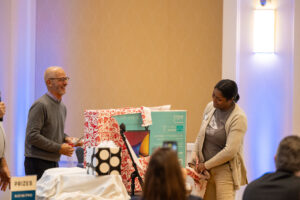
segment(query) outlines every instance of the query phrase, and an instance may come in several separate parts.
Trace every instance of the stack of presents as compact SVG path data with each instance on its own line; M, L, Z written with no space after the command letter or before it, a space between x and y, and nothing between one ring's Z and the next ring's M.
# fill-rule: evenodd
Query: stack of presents
M94 110L86 110L84 114L85 119L84 128L85 165L89 174L99 175L120 174L128 192L131 188L131 174L134 170L131 159L125 144L120 134L120 125L123 123L126 127L125 135L128 141L132 154L137 166L140 175L143 179L149 162L150 156L155 149L162 146L164 142L168 141L177 143L177 148L178 156L183 167L185 167L186 141L186 111L166 110L159 108L153 109L144 107L138 108L124 108L116 109ZM141 191L142 189L137 180L135 180L135 191ZM100 145L107 142L114 144L109 146Z

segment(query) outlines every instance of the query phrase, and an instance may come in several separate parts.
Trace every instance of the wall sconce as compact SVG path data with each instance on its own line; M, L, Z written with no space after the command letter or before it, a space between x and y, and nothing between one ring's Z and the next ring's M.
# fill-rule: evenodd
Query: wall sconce
M262 8L265 4L263 5L261 2L261 8L254 10L254 19L253 40L253 52L258 53L274 53L275 49L275 9L269 9Z

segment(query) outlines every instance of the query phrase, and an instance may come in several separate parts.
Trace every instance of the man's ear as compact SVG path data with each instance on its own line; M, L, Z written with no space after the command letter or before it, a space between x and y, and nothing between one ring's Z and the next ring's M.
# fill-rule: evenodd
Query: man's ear
M48 79L46 82L47 87L51 86L52 82L51 84L51 80Z

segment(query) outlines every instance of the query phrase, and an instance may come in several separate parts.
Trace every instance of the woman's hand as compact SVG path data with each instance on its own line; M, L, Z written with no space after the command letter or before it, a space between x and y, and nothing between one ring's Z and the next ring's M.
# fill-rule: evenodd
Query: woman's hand
M204 163L197 163L196 166L196 171L199 173L201 173L206 170Z

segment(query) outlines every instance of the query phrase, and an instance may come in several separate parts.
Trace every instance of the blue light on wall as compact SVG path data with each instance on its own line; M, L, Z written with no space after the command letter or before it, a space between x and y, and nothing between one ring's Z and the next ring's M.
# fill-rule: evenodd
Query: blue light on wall
M36 22L35 24L36 16L35 17L36 9L36 0L28 1L17 0L12 2L12 10L11 8L12 16L12 31L11 29L12 37L11 65L12 69L12 98L14 114L13 125L14 123L14 140L13 144L14 152L14 163L15 171L12 173L16 176L25 176L24 165L24 148L26 132L27 114L31 105L33 102L35 87L35 42Z
M17 99L14 106L16 108L15 111L15 135L14 139L15 155L15 172L16 176L23 176L25 175L24 170L24 149L25 133L27 117L26 115L28 111L25 110L24 101L21 100L26 96L25 92L27 91L19 89L17 89L16 98Z
M295 0L262 1L240 0L238 1L224 1L224 11L223 20L224 24L229 24L232 26L223 26L223 54L227 56L226 51L230 50L236 52L233 57L230 53L223 63L224 74L237 80L241 97L239 103L246 113L248 121L248 128L244 142L244 152L248 177L250 182L267 172L275 170L274 158L279 142L284 136L292 134L293 130L292 120L293 122L293 91L294 87L293 78L295 76L293 72L294 66L294 37L295 15L299 10L295 9ZM277 25L275 26L267 26L271 29L270 34L266 34L266 32L254 34L254 15L253 8L257 10L267 10L270 21L263 17L259 11L256 20L259 22L266 20L267 25ZM271 49L271 51L258 50L254 52L254 35L260 36L264 36L269 40L269 44L273 43L270 48L266 48L262 47L261 49ZM265 27L262 25L256 31L263 31ZM256 47L261 47L259 41ZM230 43L224 41L230 41Z
M285 109L288 104L289 91L286 90L287 81L285 76L283 76L283 71L286 69L279 65L280 61L276 54L254 54L251 60L252 66L247 73L249 80L245 80L247 84L244 89L247 94L247 99L243 102L246 106L245 110L248 120L248 130L245 139L245 143L249 152L245 152L249 162L247 162L250 182L267 172L275 171L274 157L279 143L287 130L285 130L286 124L284 123L289 109Z

